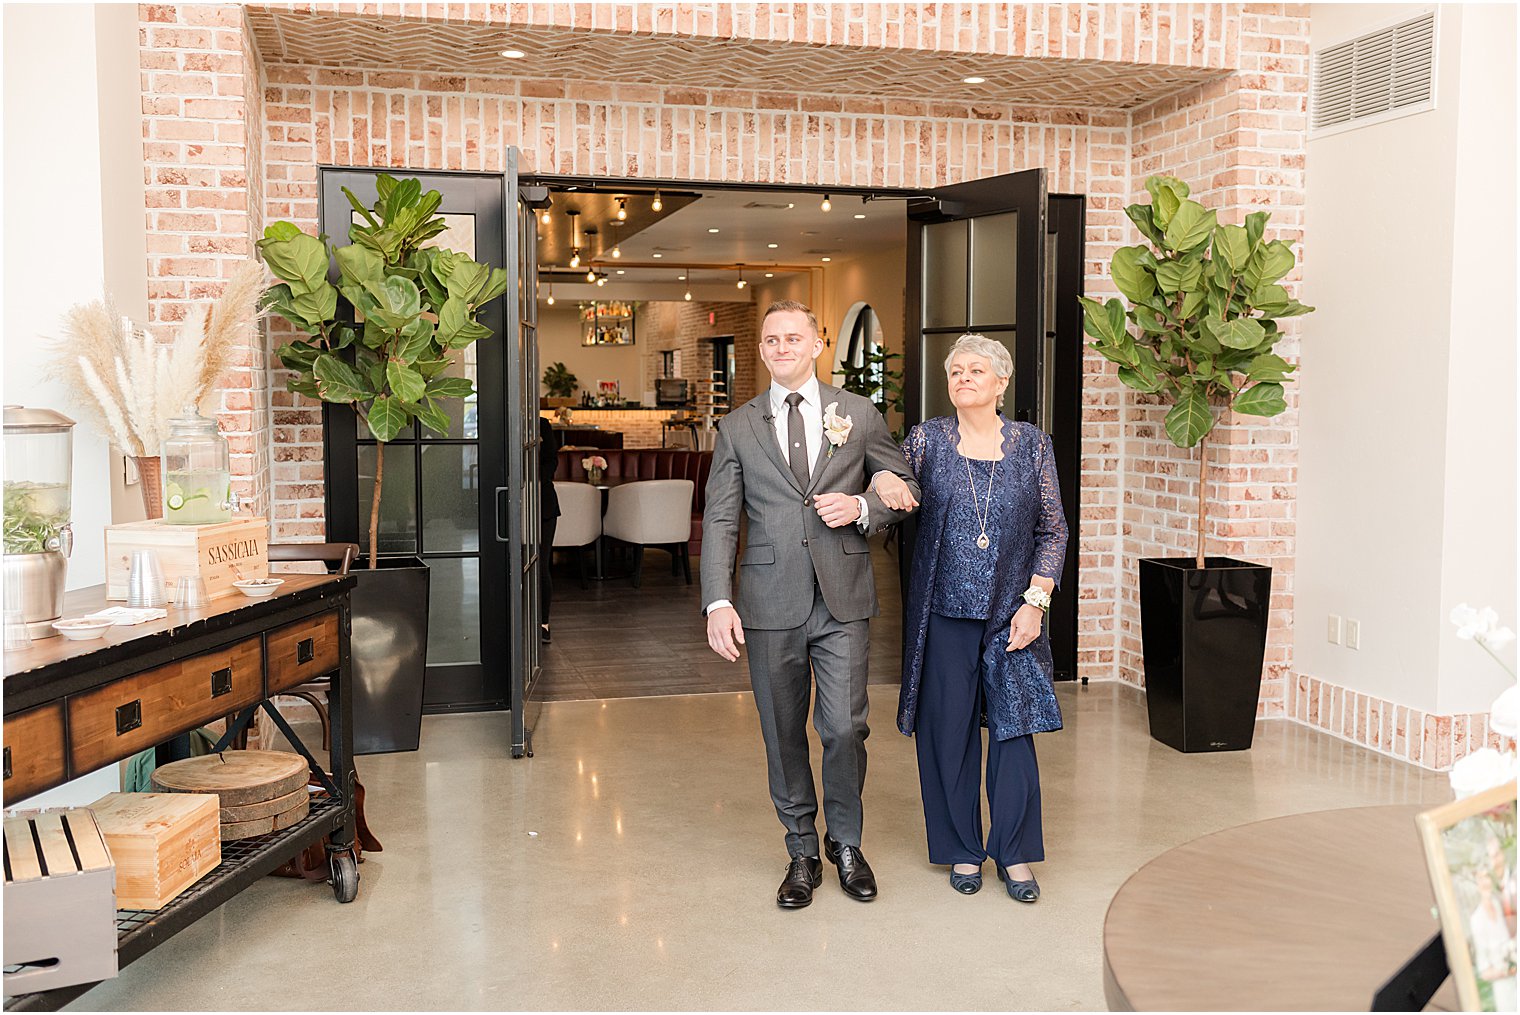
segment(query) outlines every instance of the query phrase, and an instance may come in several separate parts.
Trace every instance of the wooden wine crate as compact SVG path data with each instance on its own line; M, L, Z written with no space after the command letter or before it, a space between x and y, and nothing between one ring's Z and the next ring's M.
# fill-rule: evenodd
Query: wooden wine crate
M116 977L118 970L114 871L111 858L92 813L82 808L23 812L4 821L5 859L3 964L3 986L6 997Z
M232 584L236 580L268 577L269 525L264 518L246 517L209 525L171 525L160 519L106 526L107 599L127 600L132 551L139 550L155 551L166 583L166 596L172 601L177 577L198 574L205 582L210 599L241 594Z
M117 905L123 909L159 910L220 863L219 800L214 794L112 793L90 805L116 865Z

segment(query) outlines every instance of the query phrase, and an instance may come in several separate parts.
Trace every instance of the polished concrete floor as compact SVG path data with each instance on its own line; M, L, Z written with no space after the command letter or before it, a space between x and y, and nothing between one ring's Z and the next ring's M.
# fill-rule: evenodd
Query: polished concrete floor
M1048 862L1036 867L1045 895L1033 906L1018 905L996 889L960 897L925 856L912 742L892 730L896 689L874 686L864 847L883 885L879 902L851 902L827 879L811 909L781 912L772 901L785 861L781 832L766 794L762 748L753 702L743 693L550 702L536 719L535 758L513 761L506 714L429 717L420 753L361 758L371 823L386 849L365 864L358 901L339 906L326 886L268 878L75 1003L77 1008L201 1010L448 1009L1103 1009L1101 926L1108 902L1127 876L1160 852L1205 833L1262 818L1328 807L1449 800L1445 775L1426 772L1294 724L1263 721L1250 752L1184 756L1147 739L1143 695L1126 685L1060 686L1068 728L1039 738ZM1283 855L1284 877L1305 858Z
M625 561L608 561L606 581L588 580L587 588L581 589L572 557L561 550L554 565L551 622L553 640L542 652L542 676L534 694L541 701L573 700L750 690L747 663L731 664L715 655L706 643L698 570L701 558L692 557L692 583L671 574L670 556L664 551L648 550L639 588L633 588ZM901 601L897 558L885 545L883 536L871 537L874 576L881 613L870 624L869 683L898 685L901 671Z

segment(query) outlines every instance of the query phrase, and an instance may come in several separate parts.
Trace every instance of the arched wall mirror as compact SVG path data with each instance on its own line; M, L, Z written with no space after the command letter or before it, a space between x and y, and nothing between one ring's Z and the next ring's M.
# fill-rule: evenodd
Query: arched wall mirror
M879 317L868 303L856 302L847 310L838 333L832 382L838 386L844 383L846 366L864 366L868 356L883 345L883 336Z

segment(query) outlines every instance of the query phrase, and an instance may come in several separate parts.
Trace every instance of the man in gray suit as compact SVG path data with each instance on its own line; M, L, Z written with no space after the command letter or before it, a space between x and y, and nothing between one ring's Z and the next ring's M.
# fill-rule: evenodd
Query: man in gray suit
M842 887L853 898L869 902L878 894L874 876L860 849L867 721L868 619L879 612L866 531L880 531L907 514L887 508L867 484L882 469L903 477L916 499L920 491L882 417L869 400L818 381L814 363L823 350L814 313L800 302L772 303L761 322L760 355L773 380L766 391L721 419L706 496L701 575L709 644L722 658L738 661L740 645L747 645L751 678L767 754L769 784L791 859L776 900L783 909L808 906L823 874L815 819L817 810L806 725L810 692L816 681L814 719L823 747L824 855L837 866ZM741 509L749 519L735 608L733 584Z

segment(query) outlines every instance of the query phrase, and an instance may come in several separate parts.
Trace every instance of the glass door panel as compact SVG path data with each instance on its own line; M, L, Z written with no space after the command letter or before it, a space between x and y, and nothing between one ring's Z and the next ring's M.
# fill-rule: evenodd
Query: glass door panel
M430 712L502 708L508 705L504 587L505 551L495 539L495 498L482 495L505 482L504 434L506 387L502 382L511 305L505 296L484 307L479 319L493 335L451 355L447 374L471 378L476 388L474 396L442 400L451 425L440 435L424 427L408 427L385 447L379 548L382 555L418 556L430 568L429 629L424 709ZM505 265L503 178L499 175L444 174L397 171L392 175L415 178L442 197L440 213L449 227L429 245L460 252L495 268ZM328 412L328 538L368 543L370 495L374 484L376 445L366 429L354 424L351 413ZM377 170L321 170L323 231L343 242L356 215L341 190L346 187L367 207L375 203Z

